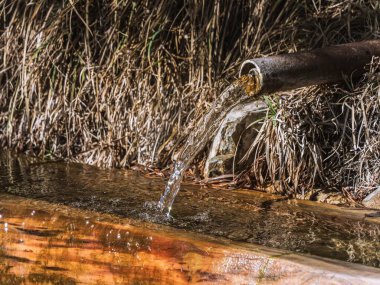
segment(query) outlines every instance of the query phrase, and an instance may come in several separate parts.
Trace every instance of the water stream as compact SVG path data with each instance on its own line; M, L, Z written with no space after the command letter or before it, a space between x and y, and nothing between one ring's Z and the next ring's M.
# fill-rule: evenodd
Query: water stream
M215 135L218 128L228 112L232 110L237 105L250 99L247 95L247 88L251 88L255 81L255 79L250 77L245 77L244 80L239 79L226 88L215 101L206 115L198 121L192 132L190 134L184 146L181 150L174 165L174 169L168 181L163 194L158 204L159 209L169 217L173 203L180 189L180 186L185 172L197 155Z
M191 232L202 233L210 236L288 250L359 263L380 268L380 223L377 218L369 218L364 215L369 211L342 209L337 207L305 201L292 200L285 197L274 197L267 194L254 191L210 189L184 183L176 199L176 205L172 210L172 219L152 219L152 215L143 215L147 210L145 205L147 201L158 201L165 183L161 178L147 178L139 173L116 169L104 170L85 165L60 162L41 162L29 157L0 153L0 231L11 230L13 217L17 216L21 225L23 218L30 219L34 210L38 214L39 200L49 203L48 208L52 211L58 211L61 204L71 208L65 210L68 215L73 218L72 208L91 211L87 216L92 219L99 213L109 214L113 216L163 224ZM27 203L31 208L27 215L18 212L18 206L5 206L4 201L11 205L21 205L25 200L24 196L29 199ZM6 248L9 240L5 240L2 247L0 243L0 262L2 249ZM40 214L48 220L51 220L50 213ZM25 235L22 240L26 241L29 236ZM75 228L81 227L84 222Z

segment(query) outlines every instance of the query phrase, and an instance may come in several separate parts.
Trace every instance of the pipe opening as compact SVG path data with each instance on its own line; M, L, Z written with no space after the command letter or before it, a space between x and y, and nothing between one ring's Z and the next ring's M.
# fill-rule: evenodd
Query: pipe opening
M246 92L249 96L258 94L261 90L263 85L263 80L261 72L259 66L253 61L255 60L247 60L242 63L239 73L239 78L244 80L245 84L245 86Z
M260 69L258 65L253 61L255 60L245 60L240 67L239 76L240 77L244 75L250 75L254 76L260 74Z

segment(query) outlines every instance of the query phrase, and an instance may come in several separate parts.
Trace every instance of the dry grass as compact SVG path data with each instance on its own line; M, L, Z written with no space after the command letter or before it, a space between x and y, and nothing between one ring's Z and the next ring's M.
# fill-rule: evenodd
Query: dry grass
M328 187L342 190L354 200L359 200L377 188L380 184L380 176L378 171L380 167L380 67L379 59L375 59L368 72L363 79L358 82L337 86L314 87L302 89L288 93L279 94L268 103L271 107L267 117L257 137L251 147L250 152L255 158L253 165L248 171L252 185L272 184L277 186L277 191L281 192L305 194L311 189L317 187Z
M175 1L83 0L39 0L35 1L15 0L0 0L0 58L0 144L5 147L42 156L52 155L99 166L125 167L135 164L166 166L171 163L171 156L183 143L197 118L204 114L221 89L234 79L240 62L250 56L268 55L366 39L379 38L380 4L378 0L312 1L284 0L270 1L258 0L212 1L190 0ZM294 99L300 104L313 100L320 100L317 113L306 115L314 121L307 124L316 124L327 119L322 116L332 105L324 98L315 94L324 93L319 89L310 89L304 98ZM311 170L322 162L312 157L324 148L318 144L315 150L297 158L290 167ZM280 173L289 189L298 189L297 180L306 186L315 183L311 177L299 178ZM373 85L373 78L352 88L352 94L361 94ZM261 173L258 181L267 181L271 177L256 165L254 173ZM269 143L275 142L275 128L268 123L268 134L272 133ZM292 110L281 104L277 117ZM348 160L352 152L341 152L341 161ZM299 140L298 136L288 146L290 153ZM358 104L360 100L346 97L348 104ZM323 181L324 172L317 169L317 179ZM359 112L355 118L359 125L362 118ZM271 165L272 173L276 173L277 165ZM324 133L317 130L311 135ZM272 156L278 146L274 145Z

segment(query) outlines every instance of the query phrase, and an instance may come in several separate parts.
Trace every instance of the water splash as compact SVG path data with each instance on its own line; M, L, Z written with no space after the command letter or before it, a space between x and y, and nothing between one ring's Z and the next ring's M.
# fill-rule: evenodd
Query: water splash
M180 160L180 161L176 162L174 166L174 170L169 179L166 185L164 193L161 198L158 204L159 209L163 212L166 211L167 216L169 216L171 211L172 205L176 196L180 189L180 185L183 178L183 175L188 166L187 164Z
M180 185L183 178L184 173L190 165L195 157L215 135L218 128L229 111L239 104L251 99L250 96L257 94L259 84L258 83L258 79L252 76L242 76L225 89L212 105L209 112L198 122L193 130L190 134L186 143L178 155L174 166L174 170L169 179L165 188L165 190L158 204L160 211L167 214L169 216L175 198L180 189Z

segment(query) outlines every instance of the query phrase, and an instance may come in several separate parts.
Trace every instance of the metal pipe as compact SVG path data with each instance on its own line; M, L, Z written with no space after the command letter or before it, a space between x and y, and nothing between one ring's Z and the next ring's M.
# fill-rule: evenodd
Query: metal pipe
M239 76L250 75L255 78L255 83L254 94L272 93L272 92L289 90L301 87L339 81L343 80L344 76L352 77L356 77L363 74L365 65L370 63L373 56L380 56L380 40L372 40L345 44L326 47L306 52L299 52L281 55L245 60L241 66Z

